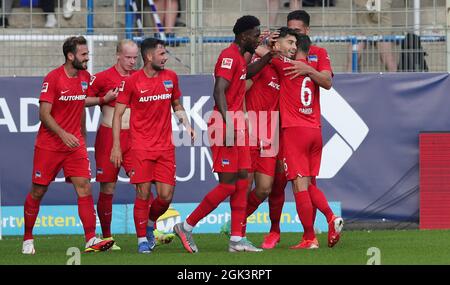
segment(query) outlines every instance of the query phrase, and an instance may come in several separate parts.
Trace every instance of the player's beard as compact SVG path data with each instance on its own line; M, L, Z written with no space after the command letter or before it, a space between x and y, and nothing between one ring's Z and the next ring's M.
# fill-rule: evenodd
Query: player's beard
M152 68L157 71L161 71L164 70L164 65L160 66L153 63L151 63Z
M255 47L250 43L248 43L245 47L245 51L250 53L253 54L255 53L256 47Z
M83 63L87 63L88 62L86 61L80 61L76 58L75 58L72 64L75 69L80 70L86 70L87 68L87 64L84 67Z

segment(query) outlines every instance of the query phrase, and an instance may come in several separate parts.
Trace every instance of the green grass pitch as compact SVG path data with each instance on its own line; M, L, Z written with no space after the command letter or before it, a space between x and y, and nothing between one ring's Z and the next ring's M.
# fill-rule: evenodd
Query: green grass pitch
M321 247L316 250L290 250L289 246L296 244L300 238L300 233L283 233L280 244L274 250L266 250L260 253L231 253L227 252L228 239L224 236L219 234L195 234L194 238L199 248L199 254L190 254L185 252L177 238L170 244L157 247L152 254L146 255L137 253L137 241L135 235L116 235L115 239L122 250L97 253L81 254L81 265L95 264L99 265L108 264L141 265L145 264L176 265L276 265L284 264L295 265L305 264L324 265L365 265L372 255L368 248L375 247L380 250L380 264L450 264L450 231L423 231L415 230L393 231L376 230L378 231L346 231L337 246L333 249L327 248L326 237L326 232L317 236ZM78 235L63 235L59 236L35 236L36 256L26 256L21 254L22 237L5 237L0 242L0 264L48 264L65 265L70 257L65 253L69 247L77 247L81 249L85 246L83 237ZM263 234L248 234L249 239L258 245L262 242Z

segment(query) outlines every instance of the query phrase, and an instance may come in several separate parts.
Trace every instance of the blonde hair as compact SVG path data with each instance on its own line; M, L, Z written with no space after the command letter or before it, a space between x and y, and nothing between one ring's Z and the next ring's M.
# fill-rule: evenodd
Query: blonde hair
M116 47L116 53L118 54L122 52L124 46L130 44L128 45L132 45L137 46L137 45L133 40L127 39L123 39L119 41Z

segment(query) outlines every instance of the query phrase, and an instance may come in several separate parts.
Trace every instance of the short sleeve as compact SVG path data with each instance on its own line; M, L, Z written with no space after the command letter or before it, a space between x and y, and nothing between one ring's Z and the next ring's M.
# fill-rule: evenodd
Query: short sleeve
M330 58L326 50L327 49L321 48L319 52L318 53L318 64L317 71L321 72L322 71L330 71L333 75Z
M133 78L135 77L130 77L125 80L123 84L123 88L119 90L119 92L116 102L127 105L130 105L134 88L132 87L134 86L133 81L134 83Z
M215 77L221 77L225 79L230 82L232 81L233 75L235 71L235 67L239 64L238 59L235 58L231 53L223 52L219 57L216 64L214 73Z
M179 87L179 82L178 77L174 72L174 77L173 75L174 80L172 81L174 81L172 94L173 94L172 99L172 101L179 99L181 96L182 95Z
M50 103L52 103L53 105L54 99L57 95L57 77L55 77L53 72L52 74L47 75L44 79L42 86L39 100L40 102L42 101Z
M99 83L100 79L98 76L98 74L94 75L93 74L90 78L90 82L88 90L88 97L97 97L100 92L101 84Z

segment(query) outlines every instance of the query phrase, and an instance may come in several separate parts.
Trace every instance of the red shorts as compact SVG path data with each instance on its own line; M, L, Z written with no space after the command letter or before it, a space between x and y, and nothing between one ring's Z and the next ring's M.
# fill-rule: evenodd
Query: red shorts
M168 149L170 150L158 151L131 150L132 166L130 173L130 182L133 184L149 182L159 182L175 186L176 176L175 149Z
M96 181L101 182L116 182L120 169L121 168L116 168L110 160L111 151L113 143L112 129L106 126L100 125L97 134L95 144L96 175ZM131 169L131 163L130 134L130 130L121 130L120 138L122 154L122 166L127 174L128 174Z
M322 136L321 129L302 127L290 127L283 130L283 159L286 176L289 181L295 179L299 176L304 177L310 176L314 177L319 175L322 152Z
M71 152L58 152L35 147L33 163L32 182L36 184L48 186L55 179L59 171L63 168L65 177L67 182L70 182L70 177L84 177L90 180L91 176L90 163L88 156L86 147L80 147Z
M220 144L223 142L222 135L224 135L224 129L220 128L214 128L208 127L211 149L213 160L213 172L222 173L236 173L240 170L247 170L251 169L251 160L248 130L235 130L235 146L224 146L214 143L215 137L220 138Z
M269 176L274 177L275 173L277 157L262 157L261 154L260 150L257 148L251 148L250 152L251 154L251 158L252 166L250 170L248 171L251 173L258 172Z

